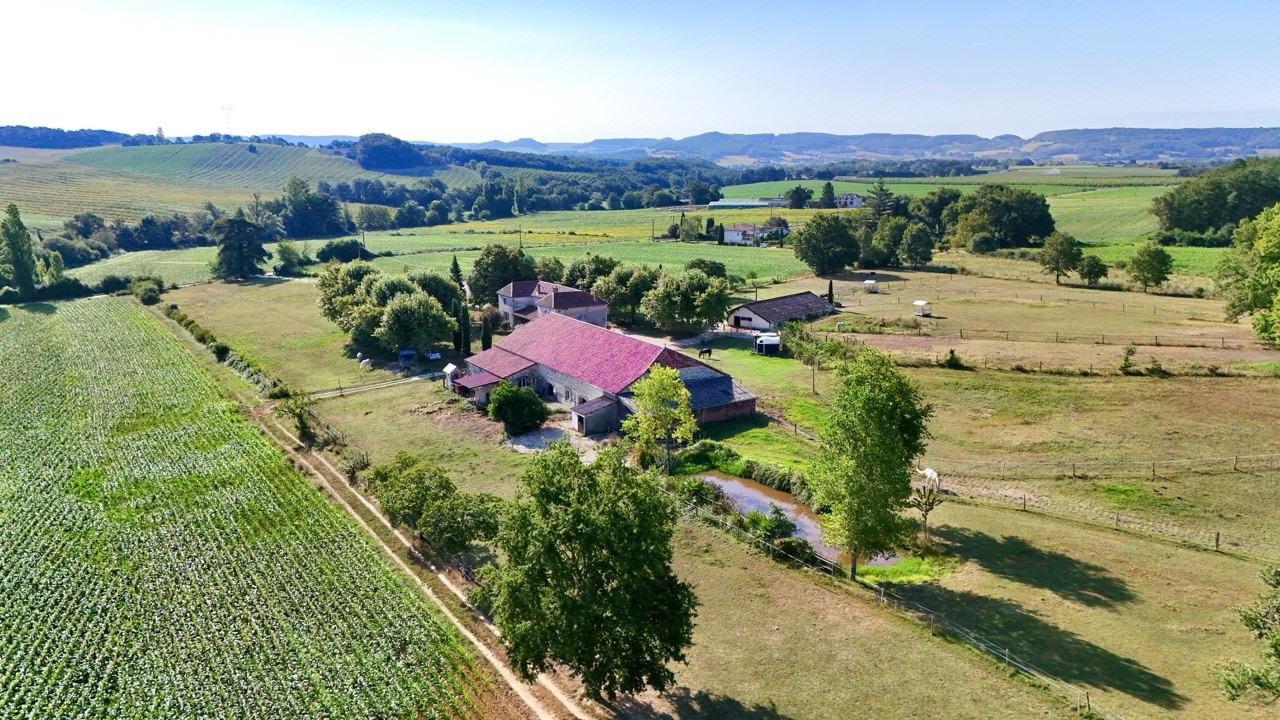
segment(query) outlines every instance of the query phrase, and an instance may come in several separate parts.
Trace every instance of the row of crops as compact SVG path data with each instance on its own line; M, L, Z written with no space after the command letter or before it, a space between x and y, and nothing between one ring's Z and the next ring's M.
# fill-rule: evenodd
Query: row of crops
M312 488L225 399L203 369L150 315L127 299L100 298L28 309L0 309L0 718L373 718L440 717L466 713L477 688L467 652L406 579L394 573L367 536Z

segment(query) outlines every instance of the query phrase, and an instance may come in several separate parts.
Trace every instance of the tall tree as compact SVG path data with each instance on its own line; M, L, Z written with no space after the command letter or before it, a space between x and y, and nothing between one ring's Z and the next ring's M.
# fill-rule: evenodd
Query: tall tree
M1045 239L1044 243L1037 256L1037 260L1042 267L1045 273L1054 275L1056 284L1060 284L1060 278L1064 275L1077 270L1083 258L1083 253L1079 243L1072 235L1056 231Z
M646 293L641 303L641 309L656 326L669 333L692 334L723 321L733 301L729 285L724 278L712 278L695 269L679 276L663 273L654 288Z
M1168 279L1173 267L1173 260L1167 251L1153 243L1147 243L1139 248L1128 264L1127 271L1133 281L1139 284L1145 293L1150 287L1157 287L1164 284Z
M664 447L666 470L670 471L671 448L673 444L691 441L697 426L690 404L691 396L675 369L654 365L647 376L633 385L635 411L623 420L623 432L643 445Z
M215 224L214 229L220 236L219 245L212 272L213 277L225 280L241 280L259 274L261 270L260 265L270 259L271 255L265 250L260 235L260 227L246 218L243 212L237 212L236 216L222 218Z
M822 439L822 448L808 475L818 504L829 509L823 516L823 535L834 545L851 554L850 579L855 577L859 557L892 549L909 529L909 522L900 514L910 498L914 459L924 451L931 406L924 403L916 385L896 369L888 355L869 347L863 349L854 361L840 370L840 382Z
M1082 280L1086 282L1087 286L1092 287L1096 285L1099 280L1105 277L1109 274L1109 267L1096 256L1092 255L1083 257L1076 270Z
M33 245L30 233L23 222L16 204L8 204L5 217L0 223L0 238L3 242L0 264L9 265L9 273L21 297L29 298L34 294L36 281L36 264Z
M637 312L646 294L655 287L660 277L659 271L647 265L629 265L616 268L606 277L599 279L591 289L594 293L612 307L628 311L629 321L634 324Z
M1262 665L1250 666L1238 661L1228 663L1221 680L1222 689L1229 699L1236 700L1250 693L1256 693L1263 702L1273 703L1280 698L1280 566L1263 570L1260 575L1268 589L1264 590L1255 602L1235 609L1242 622L1264 646Z
M911 222L907 226L898 249L898 262L903 265L918 267L928 264L932 260L935 243L934 234L921 222Z
M559 283L564 279L565 273L565 266L563 262L559 257L552 255L547 255L537 259L535 266L538 279L549 282L555 283Z
M395 295L384 307L378 329L374 333L375 339L386 349L394 352L404 348L425 349L448 338L455 327L455 323L445 312L437 300L424 292L416 291Z
M819 276L840 271L857 260L860 254L859 244L848 218L837 214L818 214L813 217L799 230L792 234L793 249L796 257L807 265Z
M813 190L802 186L798 185L782 194L787 199L790 209L800 209L804 208L813 196Z
M496 292L509 283L522 280L536 280L537 276L534 260L520 249L496 244L490 244L483 248L473 265L471 274L467 281L470 297L477 303L496 302Z
M829 180L822 186L820 196L817 204L819 208L830 209L836 207L836 196L833 185Z
M581 680L588 696L614 698L617 693L636 693L648 687L662 691L675 681L669 663L685 661L684 651L691 643L697 600L691 587L678 579L671 568L671 542L677 515L672 502L659 490L656 477L625 466L620 449L606 449L588 466L567 443L561 440L536 457L521 481L521 491L502 524L495 543L506 558L485 588L512 665L528 681L559 663Z
M450 270L450 278L461 288L465 286L463 275L455 253L455 255L453 255Z

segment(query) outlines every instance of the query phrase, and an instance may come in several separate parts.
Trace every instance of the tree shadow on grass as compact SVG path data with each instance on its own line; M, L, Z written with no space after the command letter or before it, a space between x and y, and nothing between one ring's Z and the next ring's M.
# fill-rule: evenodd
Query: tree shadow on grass
M947 621L956 623L1009 653L1013 658L1069 683L1116 691L1165 709L1178 709L1185 705L1189 698L1175 691L1171 681L1155 673L1136 660L1119 655L1070 631L1053 625L1018 603L965 591L952 590L931 584L903 587L899 592L943 615Z
M1092 607L1104 607L1133 601L1136 596L1124 580L1108 574L1106 569L1062 553L1039 548L1016 536L997 537L970 529L944 525L933 532L937 537L948 544L950 551L963 558L973 560L989 572L1010 580L1051 591L1061 598Z
M633 698L620 699L615 703L620 717L641 720L673 720L677 718L701 718L733 720L788 720L788 716L784 715L771 703L767 705L748 705L732 697L679 687L666 692L660 697L671 705L671 712L656 709Z
M7 308L0 307L0 322L3 322L9 318L11 314Z
M293 278L274 276L267 276L256 276L239 281L235 284L245 287L269 287L294 281Z
M25 310L35 313L48 315L56 313L57 309L56 304L48 302L29 302L20 306Z

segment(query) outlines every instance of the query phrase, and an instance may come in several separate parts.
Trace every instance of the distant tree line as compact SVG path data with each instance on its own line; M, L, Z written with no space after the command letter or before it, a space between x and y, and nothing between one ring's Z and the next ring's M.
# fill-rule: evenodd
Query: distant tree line
M45 127L9 126L0 126L0 146L57 149L66 149L92 147L123 142L128 138L127 134L103 130L91 130L85 129L71 131Z
M1243 221L1280 201L1280 158L1249 158L1235 161L1203 172L1165 194L1154 199L1150 210L1159 218L1161 232L1154 238L1159 244L1225 246L1231 243L1234 230Z

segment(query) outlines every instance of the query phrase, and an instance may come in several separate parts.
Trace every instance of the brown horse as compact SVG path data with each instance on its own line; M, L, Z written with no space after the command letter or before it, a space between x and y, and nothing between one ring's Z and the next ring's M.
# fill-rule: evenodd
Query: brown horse
M699 350L698 357L701 358L710 358L712 353L712 348L708 347L705 347Z

